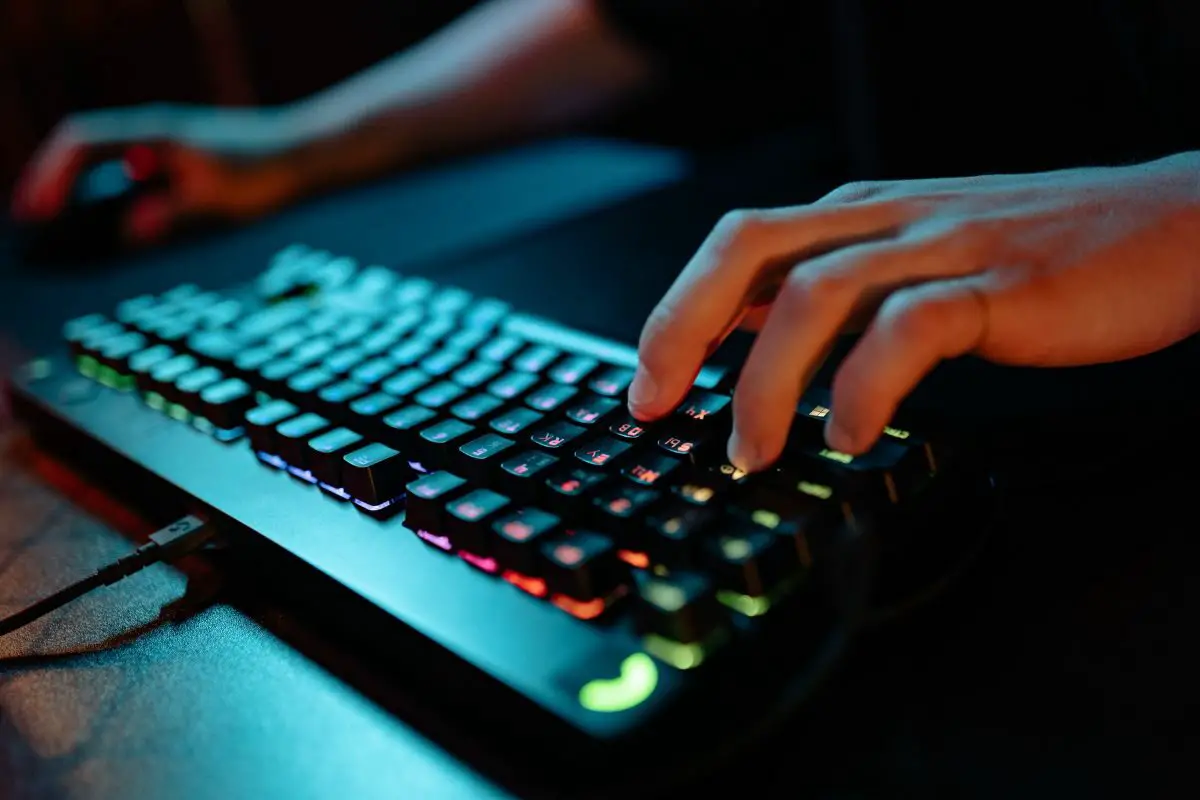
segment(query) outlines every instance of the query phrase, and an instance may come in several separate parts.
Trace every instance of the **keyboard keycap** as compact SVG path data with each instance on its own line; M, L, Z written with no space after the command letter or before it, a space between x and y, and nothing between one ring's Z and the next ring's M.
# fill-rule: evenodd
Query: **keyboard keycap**
M699 506L709 506L719 499L724 489L724 484L708 475L700 475L672 487L672 492L675 496L692 505Z
M328 420L316 414L306 413L277 425L276 433L278 444L276 454L290 465L302 469L309 469L309 440L326 431L331 426Z
M276 358L279 350L270 346L261 346L246 350L237 355L234 360L234 367L244 375L256 374L264 366Z
M490 381L501 371L501 367L496 363L484 361L473 361L455 372L452 378L459 384L467 388L476 388Z
M318 393L318 397L323 401L333 406L339 406L346 405L356 398L366 395L370 391L369 387L352 380L346 380L321 389Z
M338 379L335 374L323 368L313 368L293 375L288 381L288 389L297 395L315 395L318 390L331 384Z
M458 466L456 472L479 482L485 482L489 476L497 471L505 453L515 446L515 442L493 433L488 433L461 446L458 451L458 456L451 468Z
M484 360L503 364L513 357L525 344L523 340L511 335L503 335L493 340L478 351L477 356Z
M909 447L899 441L883 438L866 454L855 457L828 449L819 444L802 448L801 453L809 458L816 468L817 481L829 484L840 494L869 497L876 496L885 498L892 503L897 503L921 487L929 477L929 461L922 447Z
M622 474L635 484L648 487L659 485L680 467L681 461L664 455L642 452L633 457L622 470Z
M501 471L498 477L506 494L515 498L525 501L533 500L550 469L559 463L559 459L543 451L530 450L504 461L501 465Z
M576 458L589 466L602 467L619 458L632 447L631 443L607 437L583 445L575 453Z
M307 366L323 360L333 354L336 348L331 340L324 338L317 338L305 342L296 347L291 354L291 358Z
M476 430L473 426L456 419L445 419L422 430L419 435L416 444L421 463L430 469L448 469L452 462L451 453L464 443Z
M546 480L543 492L544 505L551 511L565 518L572 518L586 509L585 498L606 480L606 475L602 472L584 467L576 467L557 472Z
M270 361L259 370L260 380L267 385L267 391L278 391L284 388L290 378L305 369L306 364L287 358Z
M710 422L729 407L732 397L699 390L693 390L675 412L677 417L690 422Z
M157 365L149 372L149 386L143 391L155 391L171 402L178 402L179 396L175 390L175 382L186 374L198 368L199 364L195 358L189 355L178 355Z
M437 352L421 361L419 366L424 371L434 377L443 377L458 369L466 360L466 355L462 352L444 349Z
M431 382L431 378L419 369L409 368L384 381L382 389L391 395L404 398L425 387Z
M224 380L224 375L214 367L202 367L180 377L175 384L173 394L177 402L193 414L200 414L202 410L201 392L207 388L217 384Z
M537 382L537 376L529 373L511 372L495 380L489 385L488 390L494 395L506 400L511 400L515 399L533 387Z
M623 394L632 382L634 371L626 368L612 367L604 370L591 379L588 385L590 390L595 393L607 397L617 397Z
M406 342L402 342L387 355L397 367L411 367L433 351L433 345L422 339L410 339Z
M467 480L449 472L441 471L425 475L407 485L407 505L405 525L415 532L421 531L440 536L446 533L445 510L447 503L467 489Z
M402 334L394 329L390 328L385 328L372 333L359 341L359 347L362 351L370 356L377 356L394 348L399 344Z
M443 381L418 392L414 398L416 402L429 408L437 410L446 407L461 398L466 392L461 386L449 381Z
M155 345L130 356L128 372L134 376L136 382L141 386L139 378L143 379L148 378L149 372L158 365L174 357L177 353L167 345Z
M554 384L537 389L527 395L525 399L526 404L536 410L546 413L550 413L555 411L574 397L578 390L573 387L559 384Z
M602 424L605 419L619 408L621 404L618 400L611 398L605 398L594 395L589 395L569 405L566 417L571 421L581 425L593 425Z
M200 413L218 429L229 430L242 427L245 413L255 404L254 391L245 381L234 378L207 387L200 393L201 409Z
M516 371L532 373L540 373L548 369L561 355L561 351L555 348L544 345L533 345L512 360L511 365Z
M476 423L481 422L499 409L504 405L503 401L490 394L480 394L468 398L455 404L450 410L452 415L467 422Z
M571 536L557 538L542 545L542 576L551 594L563 595L579 604L610 597L628 577L628 570L618 557L615 545L610 538L588 531L580 531Z
M437 291L429 300L428 306L433 313L442 314L456 314L468 306L474 297L470 293L458 287L446 286Z
M335 488L342 488L344 457L364 446L364 437L346 428L336 428L311 439L308 443L309 451L305 460L307 467L318 481Z
M500 433L508 435L515 435L523 432L543 420L543 415L529 408L514 408L499 415L489 424L490 428Z
M450 501L446 507L446 533L457 548L479 556L486 557L490 555L493 538L491 534L491 520L510 506L511 502L509 498L487 489L478 489L460 498Z
M135 332L127 332L123 334L107 340L95 350L95 356L99 363L123 375L128 373L129 365L129 358L147 347L148 342L142 334Z
M456 352L465 356L469 354L490 339L490 332L483 328L464 328L446 339L445 344L447 351Z
M278 442L275 436L275 429L277 425L300 414L296 406L284 400L276 400L250 409L245 416L245 425L251 444L256 450L278 457Z
M609 426L609 431L618 437L632 441L635 441L645 436L648 430L648 425L627 415L626 414Z
M690 435L681 433L677 435L667 435L660 438L657 445L663 450L674 455L687 456L704 444L705 438L700 435Z
M514 571L524 576L535 577L540 573L540 545L558 534L561 521L559 517L539 509L527 508L517 512L504 514L492 522L493 538L491 552L502 568Z
M468 328L485 330L489 331L502 321L511 311L511 307L506 303L496 299L486 298L478 301L464 311L461 317L462 324Z
M593 358L582 356L572 356L563 360L549 371L548 376L553 382L574 386L580 383L599 366L599 362Z
M351 412L359 417L369 420L373 420L387 414L401 405L401 400L385 392L380 392L356 399L349 406Z
M653 563L674 566L698 566L702 564L702 548L719 516L713 510L676 502L668 505L652 515L647 522L646 530L645 549Z
M436 412L422 406L410 405L385 417L384 424L391 430L403 434L408 434L437 417Z
M376 358L360 364L350 372L350 379L365 385L374 386L383 382L387 379L396 371L396 367L390 359L384 358Z
M708 563L718 589L753 598L769 597L787 580L802 575L804 569L791 538L757 525L745 525L736 533L724 535L706 543Z
M346 348L333 354L325 360L324 367L330 371L340 375L347 374L364 362L368 357L366 351L359 348Z
M414 471L398 451L381 444L372 444L343 457L343 489L355 499L368 506L377 507L390 502L404 493L405 486L413 477Z
M329 336L333 345L339 348L355 343L364 338L369 334L373 326L373 320L365 317L349 318L343 325L331 332Z
M290 351L298 346L309 338L311 333L308 327L303 324L298 324L280 331L268 338L267 344L279 353Z
M636 584L634 613L635 626L640 634L658 636L673 642L688 644L703 642L723 627L725 616L717 599L715 588L710 580L700 572L678 570L667 576L648 574L639 575Z
M586 432L584 428L564 422L555 422L548 426L537 429L530 435L530 441L539 446L551 450L562 449Z
M598 494L592 501L597 513L593 515L603 531L613 535L627 545L640 549L644 544L644 536L635 538L631 533L630 521L641 516L660 499L660 494L654 490L626 484L613 486Z

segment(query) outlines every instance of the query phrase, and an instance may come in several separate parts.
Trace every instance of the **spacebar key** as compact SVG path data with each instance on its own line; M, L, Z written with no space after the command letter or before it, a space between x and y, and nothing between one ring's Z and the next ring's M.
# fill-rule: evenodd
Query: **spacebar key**
M415 471L398 451L381 444L372 444L344 455L343 474L343 489L362 504L369 507L384 505L404 494L406 485L415 477Z

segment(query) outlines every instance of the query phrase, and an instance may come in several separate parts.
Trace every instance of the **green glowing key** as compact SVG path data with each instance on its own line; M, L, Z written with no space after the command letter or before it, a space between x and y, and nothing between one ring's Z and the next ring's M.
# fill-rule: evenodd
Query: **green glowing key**
M658 685L658 670L654 661L645 653L636 653L623 660L620 676L610 679L598 679L588 682L579 692L579 702L587 710L603 713L615 713L629 710L647 701Z

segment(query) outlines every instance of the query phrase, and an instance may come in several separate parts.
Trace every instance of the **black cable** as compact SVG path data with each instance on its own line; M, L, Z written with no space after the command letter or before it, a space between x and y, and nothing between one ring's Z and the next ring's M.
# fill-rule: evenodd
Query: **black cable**
M158 562L169 562L196 551L211 540L213 531L207 522L190 515L152 534L149 541L130 554L98 570L88 577L69 586L0 621L0 638L28 625L95 589L115 583Z

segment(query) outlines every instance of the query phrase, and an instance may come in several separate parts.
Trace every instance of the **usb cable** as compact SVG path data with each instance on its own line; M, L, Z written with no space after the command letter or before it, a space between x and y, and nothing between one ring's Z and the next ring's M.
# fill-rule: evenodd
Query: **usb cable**
M19 612L0 620L0 638L34 622L97 588L114 584L156 563L163 562L169 563L198 550L213 538L213 528L208 522L194 516L187 516L152 534L147 542L132 553L101 568L85 579L66 587Z

